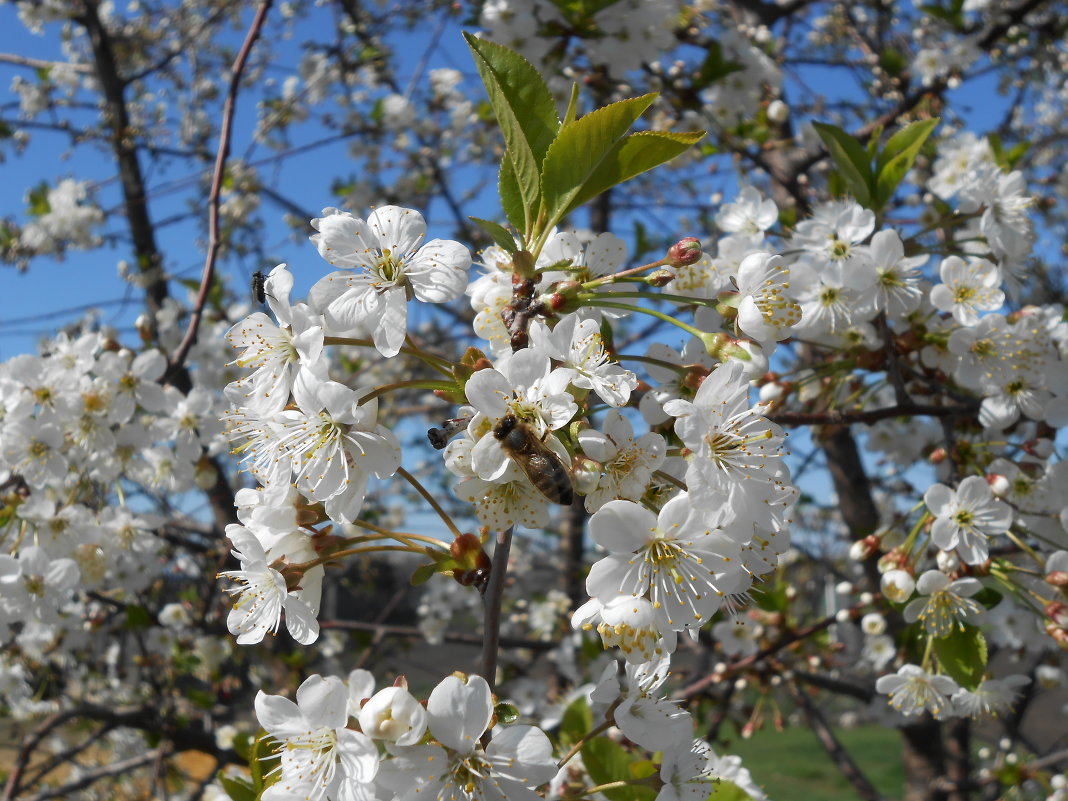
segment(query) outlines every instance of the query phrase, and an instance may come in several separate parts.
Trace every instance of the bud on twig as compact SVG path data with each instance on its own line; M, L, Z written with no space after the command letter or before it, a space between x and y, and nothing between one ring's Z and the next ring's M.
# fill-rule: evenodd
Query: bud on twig
M703 256L702 247L700 241L693 237L686 237L670 247L667 256L667 264L672 267L676 268L691 265L697 262Z

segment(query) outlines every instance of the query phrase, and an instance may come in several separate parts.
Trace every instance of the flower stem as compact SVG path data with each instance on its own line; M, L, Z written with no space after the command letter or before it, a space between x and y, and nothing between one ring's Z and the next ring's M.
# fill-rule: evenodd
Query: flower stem
M441 518L450 531L455 537L460 537L462 533L437 501L422 485L414 476L402 467L398 467L397 473L407 480L427 502Z
M617 273L592 280L583 284L583 289L588 290L614 282L633 275L639 274L646 271L664 266L667 262L667 258L663 258L647 264L621 271Z
M655 292L636 292L586 293L581 293L577 296L581 300L627 298L657 300L667 301L685 305L699 305L714 308L719 304L719 300L685 296L667 293Z
M688 490L687 484L679 479L662 470L658 470L653 473L654 477L668 482L685 491Z
M452 375L450 363L446 360L417 347L407 338L411 344L407 347L401 347L400 352L413 356L439 372L448 376ZM324 338L324 345L347 345L363 347L375 347L371 339L328 336Z
M706 333L667 314L654 309L649 309L629 304L601 301L597 295L584 303L584 305L595 307L612 308L635 313L639 313L654 317L676 326L702 340L706 337Z
M562 767L575 756L590 739L605 731L615 724L611 718L610 714L606 713L607 719L589 732L573 745L571 749L558 761L557 766ZM619 705L619 698L617 701L613 706Z
M358 405L362 405L379 396L399 389L410 388L422 388L434 390L452 391L456 389L456 385L451 382L423 379L414 379L387 384L377 387L359 399Z
M618 361L632 361L649 364L672 370L680 375L684 375L688 372L687 368L682 365L651 357L626 354L618 354L616 357Z
M355 520L353 525L405 542L410 540L423 542L433 547L446 550L445 543L438 539L429 536L405 532L395 532L365 521Z

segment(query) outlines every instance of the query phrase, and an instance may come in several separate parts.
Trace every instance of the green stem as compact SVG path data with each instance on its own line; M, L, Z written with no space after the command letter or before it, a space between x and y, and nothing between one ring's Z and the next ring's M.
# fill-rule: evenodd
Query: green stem
M714 308L719 304L719 300L712 300L687 296L682 296L668 293L638 292L583 293L578 294L578 300L626 298L661 300L687 305L696 305Z
M416 379L392 383L377 387L359 399L358 405L362 405L379 396L395 390L409 388L420 388L450 392L458 388L455 383L428 379Z
M605 714L610 718L589 732L573 745L572 747L557 763L558 767L562 767L576 755L586 743L590 739L605 731L615 724L608 713ZM618 698L615 705L619 704Z
M616 357L618 361L632 361L654 365L669 369L683 376L689 370L684 366L659 359L651 357L625 354L618 354Z
M589 281L582 285L584 290L589 290L601 286L609 284L646 271L664 266L668 262L666 257L654 262L625 270L614 274Z
M452 376L451 364L446 360L415 347L414 343L407 347L401 347L400 352L413 356L422 361L433 369L447 376ZM363 347L374 347L373 341L365 338L355 338L328 336L324 338L324 346L330 346L349 345ZM406 340L411 342L410 338Z
M415 541L423 542L431 546L444 550L447 548L441 540L429 536L405 532L395 532L365 521L355 520L352 524L371 531L376 532L381 535L395 539L402 542Z
M596 307L610 308L648 315L673 325L702 340L706 337L707 333L672 317L662 312L628 304L597 300L593 300L584 305Z
M340 558L364 553L387 552L400 552L415 553L422 556L426 555L425 549L417 546L393 545L378 545L369 547L357 547L339 550L328 555L305 562L286 566L291 570L306 571L314 567L322 565Z
M449 516L437 501L421 484L414 476L402 467L399 467L397 473L407 480L427 502L441 518L455 538L463 535L453 522Z

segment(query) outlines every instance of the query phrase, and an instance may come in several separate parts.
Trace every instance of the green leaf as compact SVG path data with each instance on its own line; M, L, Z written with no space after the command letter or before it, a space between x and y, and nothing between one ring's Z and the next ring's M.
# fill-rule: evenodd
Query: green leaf
M226 776L221 769L217 775L218 780L232 801L256 801L257 797L256 791L252 784L244 778Z
M29 215L36 217L42 216L52 211L48 198L49 187L46 181L42 181L27 192L28 210Z
M464 37L469 47L502 131L524 210L524 231L528 231L540 205L540 166L560 127L555 101L537 70L518 53L508 48L465 32Z
M873 176L867 152L861 143L843 130L833 125L813 122L813 126L822 139L845 182L859 203L866 207L871 204Z
M587 182L628 131L630 127L655 99L657 94L653 93L617 102L596 110L562 128L545 157L541 179L546 217L543 230L550 228L558 222L567 211L575 207L575 201ZM586 193L587 199L597 193Z
M584 744L581 750L583 763L593 782L597 785L637 778L631 768L631 756L618 744L604 737L597 737ZM651 787L639 786L629 786L600 791L611 801L653 801L656 794ZM636 764L641 758L633 760Z
M876 198L880 207L889 201L899 185L913 165L923 145L940 121L939 117L912 123L894 134L887 142L876 162L877 177L876 182Z
M659 132L638 132L625 137L608 153L594 172L587 180L579 193L566 208L565 214L578 207L610 188L670 161L690 148L706 134L702 131L681 133Z
M885 47L881 53L879 59L880 65L889 76L893 77L897 77L901 75L908 66L908 61L900 51L893 47Z
M707 48L707 54L698 71L696 82L697 88L704 88L730 74L744 69L742 64L724 58L722 48L719 43L712 41Z
M981 681L986 669L988 654L985 638L978 628L967 625L963 630L956 628L946 637L934 640L933 647L941 669L965 689L972 690L976 689Z
M472 216L468 218L470 219L491 237L496 244L510 254L514 254L518 249L515 243L514 237L502 226L495 222Z
M125 617L124 628L130 630L147 628L152 625L152 619L149 613L144 607L132 604L128 604L125 608Z
M562 125L567 125L575 121L577 117L577 113L579 97L579 87L577 83L573 83L568 105L564 117L562 121Z
M423 584L430 580L433 575L438 572L439 566L437 563L429 563L417 567L410 577L410 584L413 586L418 586Z
M560 213L560 217L570 212L611 188L670 161L685 152L705 135L704 131L679 133L661 132L640 132L629 135L616 144L605 156Z
M515 229L527 236L532 231L527 222L527 216L524 204L514 172L510 162L506 159L502 162L499 177L499 194L502 208L508 220Z
M585 697L579 697L566 708L562 717L559 734L561 743L571 747L593 729L592 715Z
M279 764L280 758L272 749L269 735L261 728L257 733L252 746L249 764L253 785L256 791L257 799L265 788L277 782L280 777L280 772L274 772L275 767Z
M718 780L715 783L712 791L708 797L707 801L746 801L751 798L748 793L732 782L725 780Z

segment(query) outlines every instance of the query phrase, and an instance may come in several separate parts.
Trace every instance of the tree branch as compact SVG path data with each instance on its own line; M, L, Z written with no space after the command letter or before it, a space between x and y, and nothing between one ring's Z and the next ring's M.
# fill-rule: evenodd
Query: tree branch
M220 139L208 201L209 209L209 240L201 282L185 335L170 361L169 372L180 369L196 339L206 300L213 281L216 260L221 243L219 237L219 216L220 196L227 158L230 151L233 118L242 75L250 53L261 32L273 0L262 0L241 48L232 66L228 92L224 103Z

